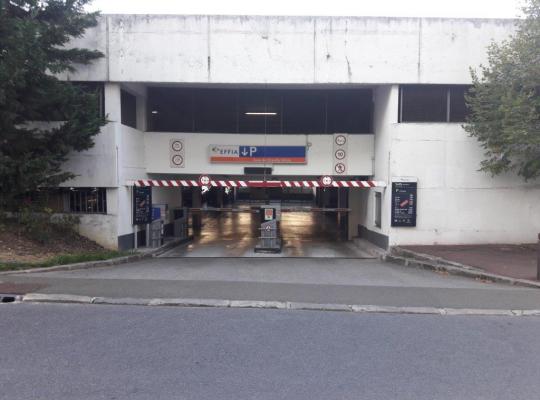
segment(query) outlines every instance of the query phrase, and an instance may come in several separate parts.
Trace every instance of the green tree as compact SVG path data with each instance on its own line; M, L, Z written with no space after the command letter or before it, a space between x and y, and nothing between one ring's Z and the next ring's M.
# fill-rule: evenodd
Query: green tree
M477 138L485 150L485 158L481 164L481 170L497 175L509 171L513 171L526 180L540 176L540 0L527 0L523 9L525 18L517 22L516 32L506 41L499 44L493 43L488 49L488 66L480 66L480 74L471 69L473 86L467 99L470 115L464 128L472 136Z
M97 13L85 13L84 6L91 0L0 0L0 207L15 207L22 196L41 187L52 187L74 176L71 172L62 171L61 167L70 152L84 150L93 146L93 138L106 121L100 113L97 93L84 90L79 86L58 79L55 75L67 71L73 71L78 64L87 64L103 55L97 50L63 47L73 38L80 37L86 29L97 24ZM38 124L30 122L42 121Z

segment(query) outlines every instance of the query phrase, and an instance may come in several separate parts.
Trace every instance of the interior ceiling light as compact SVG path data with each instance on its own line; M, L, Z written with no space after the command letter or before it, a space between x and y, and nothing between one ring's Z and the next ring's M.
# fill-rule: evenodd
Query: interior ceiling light
M151 113L154 114L158 114L158 111L156 110L152 110Z
M246 112L245 115L251 115L268 116L274 116L278 114L275 112Z

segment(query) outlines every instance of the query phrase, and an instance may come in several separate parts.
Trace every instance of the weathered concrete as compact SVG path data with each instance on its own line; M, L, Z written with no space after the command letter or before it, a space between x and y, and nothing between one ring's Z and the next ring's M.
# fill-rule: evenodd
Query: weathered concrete
M290 17L268 16L195 16L173 15L109 15L101 17L97 27L89 30L83 38L74 41L75 45L97 47L107 57L68 75L73 80L90 80L127 82L214 83L307 84L432 83L470 83L470 76L465 66L486 63L485 50L492 40L504 40L514 29L514 21L489 19L398 18L376 17Z

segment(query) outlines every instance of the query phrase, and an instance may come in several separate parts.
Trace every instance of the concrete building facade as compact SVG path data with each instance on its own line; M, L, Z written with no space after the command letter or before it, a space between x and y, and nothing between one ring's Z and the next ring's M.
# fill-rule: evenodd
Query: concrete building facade
M86 152L73 154L65 168L79 175L64 185L73 189L98 188L106 195L106 208L82 214L81 233L108 247L130 248L136 231L132 218L133 181L198 179L202 174L217 179L247 179L245 166L271 167L269 179L318 181L323 175L344 181L369 180L380 182L373 188L347 188L348 238L361 236L382 247L409 244L518 243L534 241L540 226L540 182L524 182L512 173L494 178L478 170L483 148L463 130L463 95L471 81L469 69L486 62L486 47L493 41L505 40L514 30L514 20L395 18L127 15L106 15L83 37L73 41L73 45L101 50L105 56L89 66L81 66L61 78L69 81L102 83L105 112L109 122L95 139L95 146ZM297 146L306 149L305 163L269 162L258 164L212 162L211 151L228 146ZM392 191L394 181L417 182L415 227L394 226L391 211L395 201ZM169 211L184 204L180 188L153 187L153 203L167 205L166 223L173 221ZM260 125L246 119L244 111L263 96L266 115L270 106L272 117ZM344 170L336 172L336 152L334 144L337 133L347 137L347 153ZM181 167L172 163L170 145L178 139L183 145Z

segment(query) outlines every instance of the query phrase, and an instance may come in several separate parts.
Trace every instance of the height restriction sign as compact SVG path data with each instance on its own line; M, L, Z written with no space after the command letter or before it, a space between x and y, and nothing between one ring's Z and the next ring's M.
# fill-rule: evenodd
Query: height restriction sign
M340 175L347 175L348 141L348 135L343 133L341 134L335 134L333 138L333 174Z

